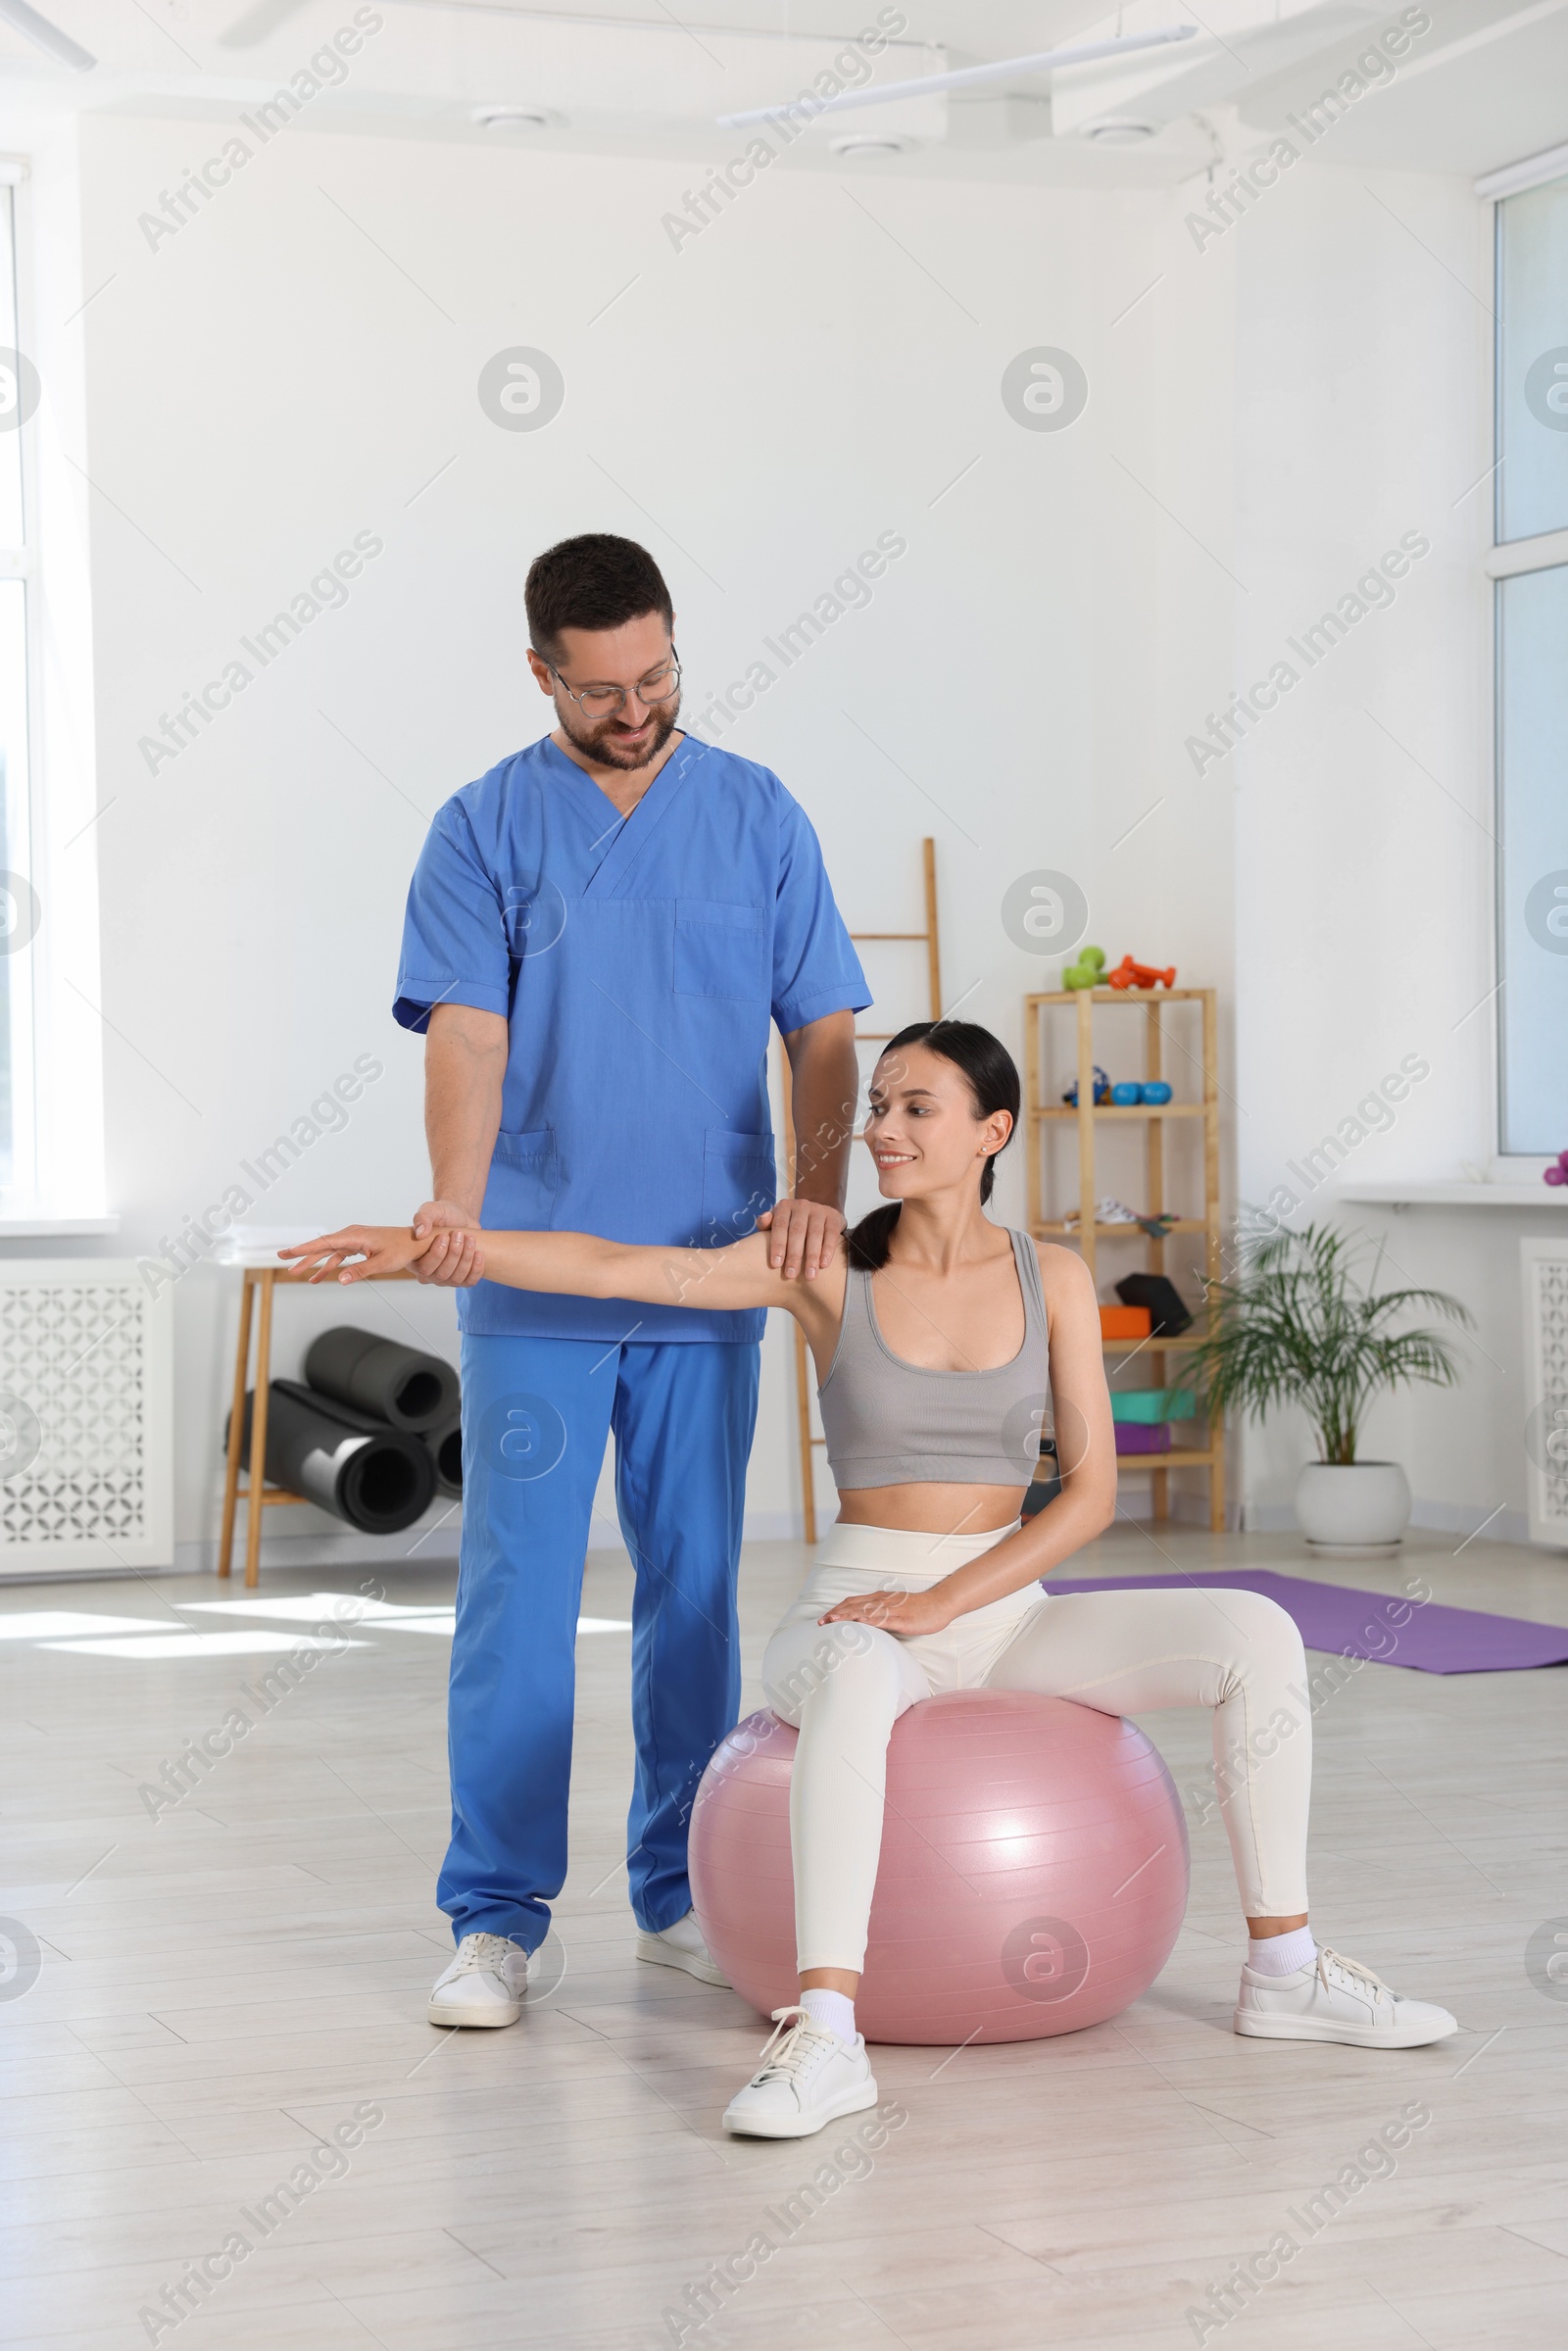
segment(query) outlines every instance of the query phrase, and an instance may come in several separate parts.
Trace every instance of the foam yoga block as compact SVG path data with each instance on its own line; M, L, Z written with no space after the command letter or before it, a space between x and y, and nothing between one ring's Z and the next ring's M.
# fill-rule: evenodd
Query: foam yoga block
M435 1467L437 1492L445 1497L460 1498L463 1491L462 1429L460 1414L439 1426L420 1432L421 1441L430 1453Z
M303 1364L307 1384L319 1394L389 1423L394 1428L420 1433L453 1419L459 1404L458 1373L445 1360L346 1325L327 1331L314 1340Z
M1117 1423L1152 1425L1165 1421L1192 1418L1198 1409L1195 1392L1173 1389L1138 1389L1111 1392L1112 1418Z
M273 1381L270 1387L265 1474L270 1482L300 1495L364 1532L394 1534L413 1524L428 1506L436 1490L436 1465L421 1441L289 1381ZM248 1451L253 1398L247 1395L242 1442Z
M943 1693L912 1705L896 1723L890 1743L885 1825L856 2021L869 2041L955 2045L1052 2036L1117 2016L1154 1982L1175 1942L1188 1899L1188 1840L1180 1802L1160 1756L1134 1723L1066 1701L1023 1692L983 1690ZM764 2015L798 1997L788 1787L798 1735L766 1710L748 1717L715 1750L699 1788L691 1820L690 1868L695 1912L709 1948L736 1988Z
M1145 1454L1157 1454L1171 1450L1171 1432L1168 1424L1150 1425L1130 1422L1117 1418L1113 1421L1115 1449L1118 1455Z

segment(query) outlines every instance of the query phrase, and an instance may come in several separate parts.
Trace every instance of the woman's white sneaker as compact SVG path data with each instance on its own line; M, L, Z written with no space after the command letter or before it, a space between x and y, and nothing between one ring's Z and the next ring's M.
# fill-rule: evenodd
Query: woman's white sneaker
M1458 2029L1455 2018L1440 2006L1399 1996L1368 1969L1325 1947L1320 1949L1315 1963L1285 1977L1264 1976L1244 1965L1233 2023L1236 2033L1252 2036L1341 2042L1360 2047L1397 2049L1420 2046L1448 2036Z
M762 2063L750 2082L731 2101L723 2117L723 2127L732 2133L783 2139L809 2136L840 2118L875 2105L878 2093L861 2034L849 2043L797 2006L773 2011L776 2031L762 2051Z
M491 1934L477 1933L463 1936L453 1960L437 1981L428 2003L428 2021L440 2027L504 2027L517 2022L527 1984L529 1955L513 1939Z
M640 1960L677 1968L710 1984L730 1989L729 1981L709 1951L693 1911L662 1931L639 1930L635 1954Z

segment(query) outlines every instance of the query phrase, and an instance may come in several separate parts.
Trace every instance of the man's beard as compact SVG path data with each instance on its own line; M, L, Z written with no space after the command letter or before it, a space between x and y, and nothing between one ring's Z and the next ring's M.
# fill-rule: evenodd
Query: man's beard
M634 772L647 766L660 754L675 728L680 707L679 692L670 702L652 707L653 731L649 743L630 753L616 740L621 721L617 712L592 726L583 726L574 709L569 713L558 704L558 715L572 745L589 759L598 764Z

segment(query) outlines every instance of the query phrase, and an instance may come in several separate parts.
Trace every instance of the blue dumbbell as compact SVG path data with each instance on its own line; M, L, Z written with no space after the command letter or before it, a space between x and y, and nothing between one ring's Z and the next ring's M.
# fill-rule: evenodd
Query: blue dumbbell
M1112 1102L1113 1094L1105 1071L1097 1064L1094 1068L1093 1101L1099 1106ZM1062 1102L1070 1106L1078 1106L1078 1087L1076 1077L1062 1096Z

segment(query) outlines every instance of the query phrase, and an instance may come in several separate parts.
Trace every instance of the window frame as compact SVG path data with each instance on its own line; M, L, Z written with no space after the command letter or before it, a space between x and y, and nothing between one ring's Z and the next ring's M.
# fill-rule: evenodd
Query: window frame
M0 550L0 577L23 583L25 610L26 790L19 824L6 809L0 860L25 872L43 906L37 934L14 959L22 986L13 997L7 1049L12 1054L14 1135L25 1120L28 1150L15 1152L12 1184L0 1188L0 1240L117 1233L121 1219L107 1209L96 844L74 845L97 811L91 734L67 722L91 675L88 554L83 523L74 519L63 478L71 470L65 418L81 415L81 334L70 293L80 272L75 237L62 250L57 196L41 236L36 188L26 154L0 150L0 179L9 201L17 345L38 367L44 391L34 415L20 427L24 545ZM63 329L47 326L38 294L36 259L45 240L62 275L60 310L69 314Z
M0 821L0 866L32 877L41 749L40 701L42 686L39 566L36 548L37 475L34 416L18 429L22 538L19 546L0 545L0 583L21 585L24 600L24 792L14 797L10 778ZM35 964L29 951L13 958L6 1036L0 1042L8 1060L12 1116L13 1183L0 1183L0 1224L36 1201L38 1154ZM25 220L25 166L0 158L0 268L11 267L17 349L28 352L31 323L22 250Z
M1488 616L1493 777L1494 867L1492 899L1493 954L1495 1004L1492 1028L1494 1065L1492 1172L1495 1179L1516 1181L1537 1178L1549 1160L1543 1154L1508 1152L1504 1148L1505 991L1503 960L1503 765L1500 643L1502 619L1501 581L1568 566L1568 525L1529 537L1501 540L1500 499L1494 477L1490 494L1489 549L1482 563L1490 601ZM1568 179L1567 147L1541 159L1543 168L1533 174L1514 167L1477 181L1475 191L1493 204L1491 250L1493 290L1492 454L1494 477L1502 465L1503 383L1503 338L1501 318L1503 208L1512 198Z

